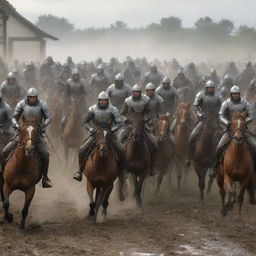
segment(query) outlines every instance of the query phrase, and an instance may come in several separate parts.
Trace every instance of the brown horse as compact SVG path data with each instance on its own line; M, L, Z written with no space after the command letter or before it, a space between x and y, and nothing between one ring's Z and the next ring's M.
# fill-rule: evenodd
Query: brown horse
M132 126L130 134L125 144L126 154L126 169L128 173L131 173L132 179L135 187L134 194L137 204L142 209L142 205L141 192L143 183L151 167L151 157L150 150L146 136L145 131L145 124L144 115L140 113L134 115L132 122ZM121 187L125 184L120 184ZM122 188L119 190L122 191Z
M193 126L195 118L194 113L191 111L190 104L182 103L180 103L177 108L177 116L176 114L177 125L174 131L174 136L176 144L175 157L175 163L177 175L177 190L179 190L184 173L183 174L185 159L187 158L188 152L188 147L189 139Z
M25 194L25 201L24 206L22 212L22 216L20 224L20 228L24 229L25 225L25 221L28 213L29 207L34 195L35 191L35 185L40 181L41 177L41 173L39 167L39 160L34 151L35 147L35 144L39 138L38 122L34 119L30 119L28 120L24 120L21 128L19 142L16 148L5 165L3 177L4 177L4 184L3 188L4 198L3 206L5 213L5 218L10 224L13 220L13 215L9 211L9 197L14 190L22 190Z
M213 168L215 164L216 160L216 153L215 155L218 140L217 135L218 130L216 126L216 122L217 122L206 119L203 122L203 127L201 133L198 138L193 156L194 166L199 180L200 198L202 201L204 198L205 180L206 174L209 168ZM208 183L208 187L207 192L210 192L210 189L213 182L213 176L210 176Z
M103 208L103 214L106 218L108 204L108 200L113 188L113 184L119 174L119 169L116 157L113 150L111 146L111 132L107 129L100 128L96 132L96 145L95 149L89 159L85 162L84 173L87 178L87 190L90 200L90 207L89 216L94 216L94 222L96 222L97 217L99 208L102 204ZM93 192L96 187L96 195L94 200Z
M161 184L164 176L165 176L168 171L171 171L172 163L174 156L174 154L175 150L168 137L170 136L170 125L171 121L170 116L169 114L165 115L160 115L159 118L156 128L156 132L155 133L157 138L158 144L158 149L154 157L154 168L158 174L157 181L156 193L159 193Z
M251 155L247 144L244 138L245 133L246 129L246 122L245 120L247 116L247 112L242 112L240 113L233 113L232 116L231 128L232 140L225 153L224 156L223 162L222 162L218 171L217 180L222 201L222 209L221 211L223 216L226 216L228 210L233 208L233 203L232 198L234 194L233 186L235 182L240 182L240 188L238 198L238 215L241 216L241 209L243 201L245 189L249 194L250 199L250 203L255 204L255 187L256 175L255 170L254 161ZM225 205L225 197L226 191L228 194L228 200Z
M81 105L79 100L72 98L72 99L68 113L66 123L64 127L62 136L62 140L64 147L64 153L66 161L66 167L68 166L68 162L69 154L70 149L74 149L74 152L77 152L80 144L81 144L81 139L83 136L82 115Z

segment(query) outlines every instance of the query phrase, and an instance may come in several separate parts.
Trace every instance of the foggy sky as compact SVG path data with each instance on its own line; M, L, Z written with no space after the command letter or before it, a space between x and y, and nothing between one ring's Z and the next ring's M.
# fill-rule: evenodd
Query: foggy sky
M96 27L106 27L118 20L121 20L127 23L129 27L141 27L149 24L153 22L158 22L163 17L176 16L182 19L184 27L190 27L200 17L209 16L215 20L219 20L223 18L232 20L236 26L243 24L256 27L256 20L255 16L256 4L256 0L9 0L10 3L24 16L31 21L35 22L38 16L44 14L52 14L61 17L67 17L77 28Z

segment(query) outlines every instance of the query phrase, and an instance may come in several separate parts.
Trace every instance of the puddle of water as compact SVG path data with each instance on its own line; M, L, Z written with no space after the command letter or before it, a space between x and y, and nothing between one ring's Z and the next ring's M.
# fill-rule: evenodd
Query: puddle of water
M189 245L180 245L179 247L184 250L180 251L176 251L174 252L182 255L185 253L183 252L188 253L191 255L202 255L202 251L194 248L195 247L193 247Z
M120 252L120 256L164 256L164 254L146 253L138 252L128 252L130 253L126 252Z

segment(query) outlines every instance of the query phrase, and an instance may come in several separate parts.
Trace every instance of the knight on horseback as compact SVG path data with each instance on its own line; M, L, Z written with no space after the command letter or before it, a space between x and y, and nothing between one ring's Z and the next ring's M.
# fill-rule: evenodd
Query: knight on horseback
M116 107L115 107L109 103L109 98L108 94L103 90L98 96L98 103L89 107L89 110L85 118L84 123L85 128L91 133L89 137L80 148L79 151L78 156L79 170L74 174L73 178L78 181L82 180L83 169L84 167L84 163L87 159L92 151L95 145L95 129L100 128L109 128L113 134L111 144L118 156L119 165L122 172L123 171L123 167L125 163L125 155L124 151L123 146L120 142L116 137L114 133L121 128L122 122L118 111Z
M20 128L19 121L22 115L25 119L34 118L38 119L41 136L36 145L36 149L35 150L40 160L41 166L42 176L43 174L42 183L42 187L47 188L52 187L51 181L48 177L49 157L49 153L47 149L43 138L43 134L46 130L46 127L50 124L51 120L50 112L47 104L38 98L38 91L34 88L30 88L27 92L27 97L19 102L16 107L13 115L12 122L13 127L16 132L16 134L12 141L9 142L3 150L2 154L5 160L6 161L11 153L16 147L19 141L19 132Z
M198 122L196 126L194 128L190 136L189 143L189 152L188 157L185 162L185 168L189 169L191 162L192 157L195 149L197 139L199 136L202 130L205 119L206 120L212 121L213 129L217 129L219 124L218 119L218 114L222 103L222 99L215 91L215 85L213 81L209 80L206 84L204 90L203 90L196 94L195 100L193 105L195 111L198 118Z
M120 114L126 117L125 126L121 131L119 135L119 138L122 143L128 138L131 129L130 124L131 123L133 119L133 115L140 113L143 114L146 120L144 121L148 122L151 118L152 116L151 114L150 101L148 96L142 94L142 89L140 85L136 84L135 84L132 89L132 96L129 97L125 100L123 109ZM152 157L155 151L156 153L157 147L157 140L155 136L151 130L147 128L145 130L145 134L149 143L151 153Z
M238 86L234 85L230 90L230 98L223 102L220 109L219 114L220 121L226 128L225 132L219 142L216 152L216 160L215 171L216 171L220 163L222 155L225 150L230 143L232 139L232 136L230 132L231 117L232 113L241 112L246 111L247 113L246 123L248 124L252 122L253 120L253 116L252 109L250 103L240 96L240 89ZM256 140L254 136L250 133L248 129L247 130L245 134L245 139L248 145L254 160L255 162L256 158Z

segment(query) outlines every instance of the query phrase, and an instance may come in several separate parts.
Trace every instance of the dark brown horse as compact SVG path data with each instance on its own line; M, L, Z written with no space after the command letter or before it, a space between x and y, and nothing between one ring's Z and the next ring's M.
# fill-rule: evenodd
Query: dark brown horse
M148 174L151 167L151 157L149 145L146 137L144 115L140 113L134 115L131 126L132 126L130 134L125 144L126 154L126 169L128 173L130 173L135 187L134 194L137 204L141 209L142 205L142 201L141 196L142 186L145 179Z
M156 128L155 134L156 134L158 145L158 149L154 157L154 168L156 173L158 173L157 182L156 193L159 193L161 184L164 176L166 175L168 171L171 171L173 162L175 149L174 150L174 145L171 144L169 136L170 136L170 125L171 121L170 116L169 114L165 115L160 115L159 118Z
M69 109L65 126L64 127L62 136L62 140L64 148L64 152L66 163L66 167L68 166L69 152L72 148L76 153L78 150L79 146L81 143L81 139L83 135L82 114L81 105L79 100L75 99L72 98Z
M201 133L198 138L193 156L194 166L199 180L200 198L202 200L204 199L205 181L205 179L208 169L214 167L216 160L216 153L215 155L218 140L217 133L218 131L216 125L217 122L206 119L203 122L203 127ZM208 183L208 190L206 191L210 192L210 189L213 182L213 176L210 176Z
M184 164L188 154L188 147L189 139L191 132L192 131L195 118L194 113L191 111L190 104L182 103L180 103L177 108L177 116L176 114L177 125L174 131L174 136L176 144L175 157L175 163L177 175L177 189L179 190L181 185L181 181L183 177L184 173Z
M255 188L256 176L254 162L245 139L244 140L246 129L246 120L247 115L246 111L241 113L234 113L232 116L231 128L232 140L225 153L224 156L223 162L222 162L218 171L217 180L222 201L222 209L221 211L223 216L226 216L228 210L233 209L233 205L234 185L235 181L240 183L240 188L238 198L238 215L241 216L241 209L243 201L245 189L249 192L250 203L255 204ZM228 200L225 204L225 198L226 192L228 195Z
M99 208L102 204L103 208L103 213L105 217L107 213L108 200L113 188L114 181L115 181L119 174L119 169L116 157L113 150L111 146L111 139L112 133L107 129L98 129L95 134L96 138L96 146L94 151L85 164L84 173L87 178L87 190L90 200L90 209L89 216L94 216L95 223L97 218ZM96 188L96 195L94 200L93 192Z
M41 173L39 169L39 160L34 151L35 147L35 144L39 138L38 122L34 118L29 120L24 120L24 121L21 127L20 136L18 145L10 157L8 161L5 166L3 175L4 179L4 187L3 185L4 199L3 206L5 213L5 218L10 224L13 220L13 215L9 211L9 197L14 190L22 190L25 194L25 201L24 206L22 212L22 216L20 224L20 228L24 229L25 225L25 221L28 213L29 207L34 195L35 191L35 185L40 181L41 177Z

